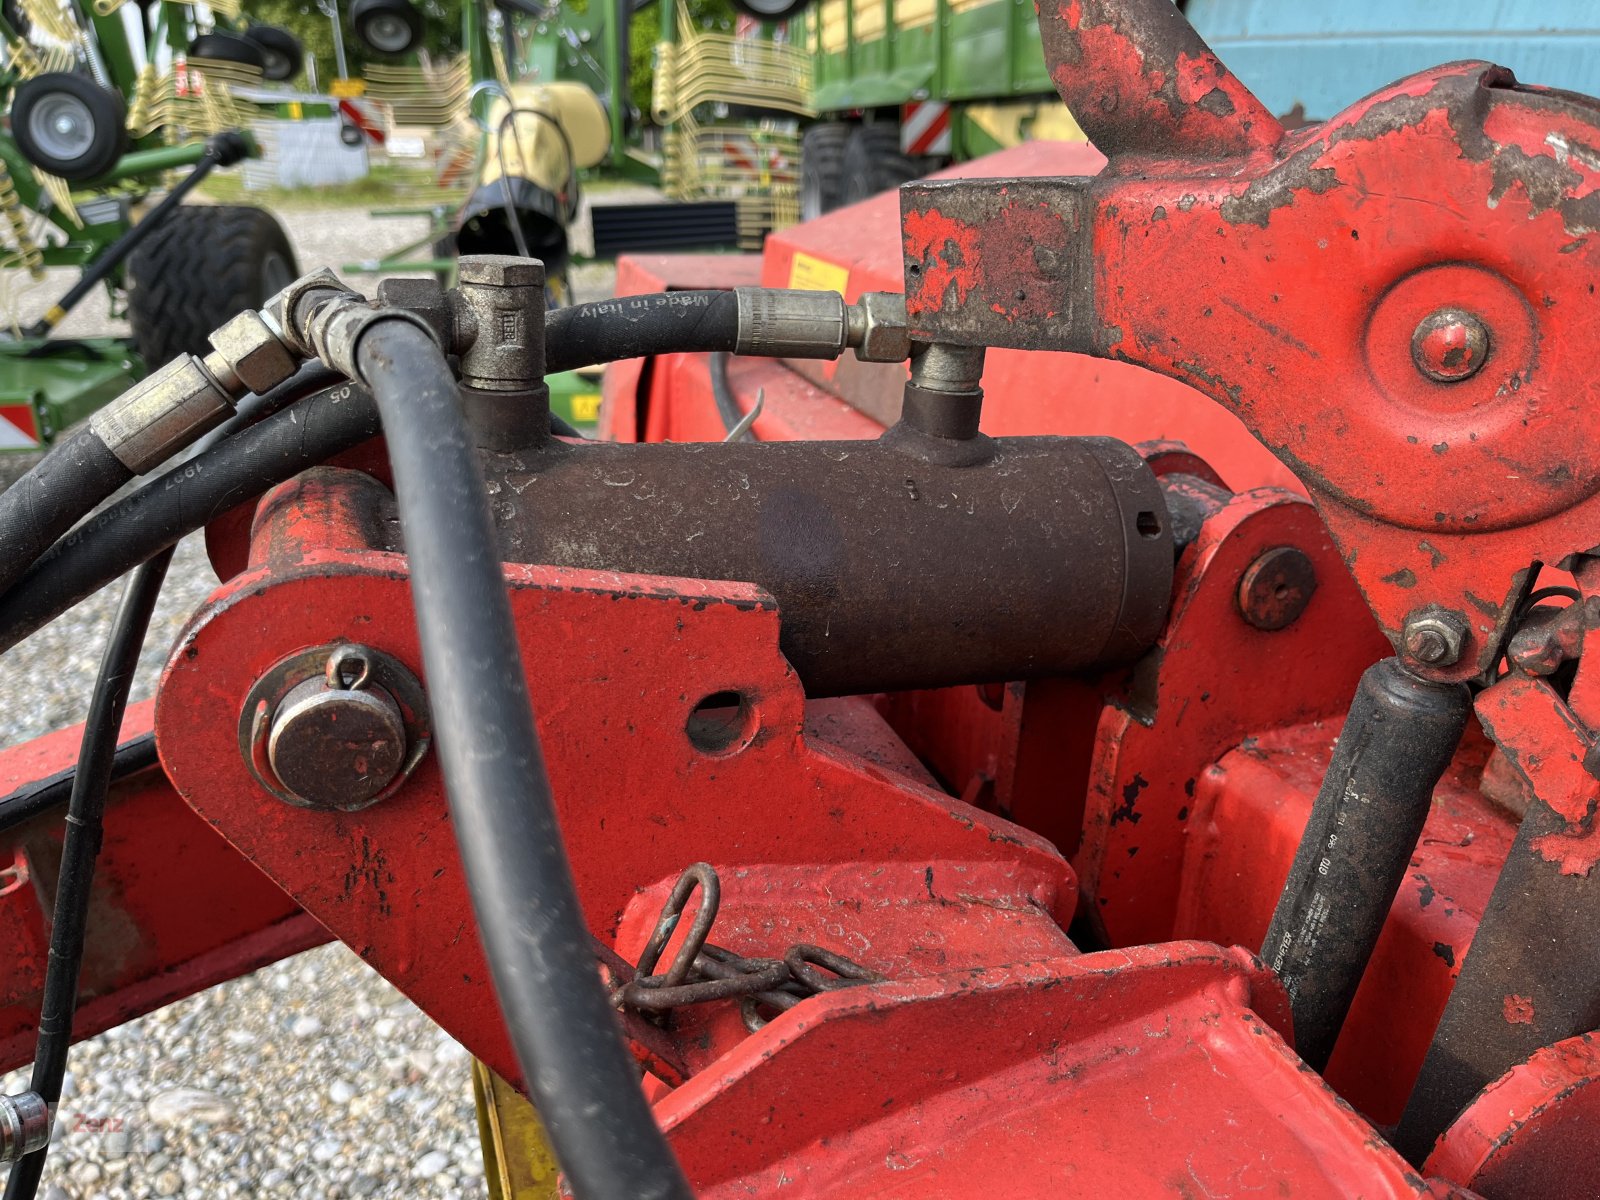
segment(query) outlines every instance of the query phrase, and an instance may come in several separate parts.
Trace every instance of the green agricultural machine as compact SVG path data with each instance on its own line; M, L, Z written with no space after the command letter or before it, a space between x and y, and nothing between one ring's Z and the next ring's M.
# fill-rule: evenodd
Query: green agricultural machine
M230 83L288 79L302 68L300 43L284 30L244 22L238 10L216 6L211 28L198 28L191 8L166 2L124 9L119 0L92 0L86 11L54 0L6 0L0 21L5 57L0 79L9 114L9 129L0 132L0 307L6 334L0 342L0 449L29 449L42 445L138 380L149 365L206 348L206 333L228 316L256 306L299 273L286 232L270 214L256 207L182 204L209 171L257 153L244 128L250 113L230 96ZM73 307L98 288L108 291L113 314L127 316L132 336L60 339L52 334ZM44 283L49 268L69 268L78 274L37 321L23 323L17 308L21 288Z

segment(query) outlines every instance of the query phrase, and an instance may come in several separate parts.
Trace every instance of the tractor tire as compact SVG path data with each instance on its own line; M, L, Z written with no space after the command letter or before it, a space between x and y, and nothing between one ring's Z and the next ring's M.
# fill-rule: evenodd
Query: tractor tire
M414 49L422 39L424 31L423 17L420 11L406 0L355 0L350 9L350 19L353 32L365 47L374 53L390 57L402 56Z
M197 36L190 42L187 52L188 57L237 64L257 69L265 73L266 59L262 46L245 36L222 31L214 31Z
M14 92L10 116L13 137L23 158L39 169L73 183L90 180L106 173L119 159L127 143L125 106L120 94L103 88L86 76L70 72L46 72L25 81Z
M284 229L271 214L254 207L197 205L177 207L134 251L128 263L129 316L135 348L152 371L182 353L204 355L210 351L209 334L240 312L256 308L299 275L296 259Z
M810 221L841 206L843 202L844 160L847 144L851 135L851 126L842 122L825 122L811 125L803 134L801 149L801 217L803 221Z
M843 159L843 204L853 204L918 178L924 173L922 165L916 160L902 153L900 149L900 131L898 125L889 123L860 125L853 130L847 143Z
M274 26L262 24L249 27L243 36L259 48L264 59L263 78L271 82L283 82L293 79L300 74L304 64L304 50L300 40L287 30Z

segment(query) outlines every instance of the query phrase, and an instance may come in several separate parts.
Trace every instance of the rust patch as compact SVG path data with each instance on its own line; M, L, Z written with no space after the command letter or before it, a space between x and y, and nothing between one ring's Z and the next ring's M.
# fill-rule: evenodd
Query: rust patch
M1278 167L1252 181L1243 192L1222 201L1220 211L1222 218L1231 224L1249 224L1267 228L1273 211L1293 204L1300 193L1320 195L1329 191L1340 183L1333 167L1312 166L1322 155L1324 146L1316 144L1295 154Z

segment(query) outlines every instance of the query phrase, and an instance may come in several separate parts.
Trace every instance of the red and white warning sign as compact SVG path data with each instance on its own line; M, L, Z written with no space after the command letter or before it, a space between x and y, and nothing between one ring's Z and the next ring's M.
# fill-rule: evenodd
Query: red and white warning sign
M384 115L378 103L364 98L338 98L338 108L346 129L355 128L364 140L378 146L383 146L386 139Z
M0 450L33 448L40 444L35 414L31 405L23 404L12 405L0 404Z
M926 100L908 102L902 107L901 139L902 152L911 155L941 155L950 153L952 146L950 105L946 102Z

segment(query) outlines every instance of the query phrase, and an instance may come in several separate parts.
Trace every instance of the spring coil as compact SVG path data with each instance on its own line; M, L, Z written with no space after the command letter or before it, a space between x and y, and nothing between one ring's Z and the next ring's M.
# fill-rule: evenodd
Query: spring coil
M31 278L38 280L44 277L42 253L28 226L25 209L21 201L10 173L4 163L0 161L0 207L10 225L22 265L28 270Z

